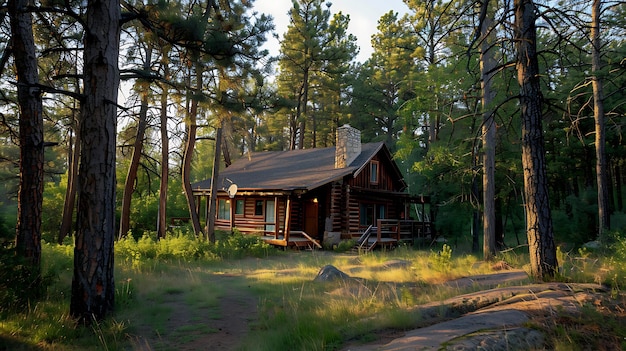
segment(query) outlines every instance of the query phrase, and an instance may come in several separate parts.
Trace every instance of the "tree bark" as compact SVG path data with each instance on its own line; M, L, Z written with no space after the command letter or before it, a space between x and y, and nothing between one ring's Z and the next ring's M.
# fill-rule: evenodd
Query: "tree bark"
M166 84L162 84L160 120L161 146L161 172L160 177L159 200L157 227L157 234L158 238L165 238L167 230L167 197L168 189L169 167L169 143L167 127L168 90ZM169 75L169 70L166 62L164 76L167 81Z
M82 324L90 324L95 320L101 320L114 309L114 255L116 172L115 174L117 99L119 80L119 69L118 65L120 28L120 0L88 0L87 7L84 40L84 99L81 106L81 154L79 167L77 221L74 255L74 268L70 306L70 314Z
M135 185L142 152L145 133L147 126L148 99L150 87L148 82L143 88L140 109L138 117L138 125L133 147L133 151L125 183L122 199L122 203L120 213L119 238L126 237L130 228L130 213L132 198L135 189ZM146 51L146 57L143 65L143 69L146 73L150 70L151 62L151 55L152 51L149 47Z
M187 138L184 151L182 172L183 184L183 188L186 198L191 221L195 235L200 237L203 233L199 220L199 216L192 190L190 180L191 166L192 158L195 147L197 128L197 113L199 101L197 95L191 102L188 118ZM196 66L196 85L195 94L201 94L202 80L202 69L198 63Z
M496 227L495 204L495 155L496 133L496 125L492 107L495 96L495 92L492 87L492 81L496 65L496 61L494 57L493 46L495 39L495 33L491 16L492 11L488 8L484 10L487 14L482 22L481 30L480 60L483 116L482 131L483 167L483 255L485 260L489 260L494 257L496 250L496 235L495 231ZM489 7L489 2L485 1L482 6Z
M531 275L539 279L547 279L553 277L557 268L557 262L548 192L542 124L542 106L543 98L541 94L536 43L535 6L532 0L515 0L515 38L517 53L517 61L516 66L520 88L520 102L522 125L522 162L524 181L526 220L526 228L529 247L531 270Z
M600 76L602 67L600 58L602 42L600 37L601 13L602 0L593 0L591 12L592 16L591 31L592 57L592 82L594 109L595 131L596 171L596 177L598 193L598 238L603 239L606 233L610 228L610 216L608 183L606 155L605 148L605 122L603 96L603 82Z
M42 208L43 198L43 175L44 153L42 102L41 92L39 88L38 70L31 16L27 9L28 0L10 0L8 4L10 18L13 52L17 77L17 93L19 108L20 173L18 199L18 214L16 230L16 247L17 255L25 259L30 271L31 278L38 282L40 278Z
M209 242L214 243L216 239L215 236L215 225L216 209L217 191L218 191L216 182L219 176L219 169L221 149L222 131L222 127L217 128L215 140L215 150L213 162L213 166L211 182L211 188L210 195L208 216L207 221L207 238Z
M74 139L70 134L70 145L68 155L68 178L61 224L57 243L62 244L65 237L71 232L72 226L73 216L75 205L77 186L77 181L80 152L80 137L79 128L77 120L73 117L73 126L70 132L75 132ZM75 143L71 143L73 139Z
M309 69L308 58L305 62L305 68L303 72L303 83L302 90L299 96L298 101L298 105L296 111L296 118L299 122L299 132L298 136L297 149L304 149L305 132L306 128L306 122L308 118L307 112L309 83Z

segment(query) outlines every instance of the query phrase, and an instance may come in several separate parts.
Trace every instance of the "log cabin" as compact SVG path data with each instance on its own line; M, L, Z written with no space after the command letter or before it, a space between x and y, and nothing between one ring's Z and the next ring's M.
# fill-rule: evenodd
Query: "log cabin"
M348 125L337 128L336 147L280 151L255 152L240 158L220 172L216 184L217 192L215 228L222 230L238 230L243 233L256 233L273 246L321 248L323 243L331 246L343 239L354 239L359 248L367 250L383 246L395 246L400 242L430 235L430 223L424 220L411 220L410 214L424 213L424 205L429 201L425 196L410 196L401 172L384 142L361 143L360 131ZM191 185L198 204L204 201L208 210L211 191L211 178ZM208 219L209 210L204 213Z

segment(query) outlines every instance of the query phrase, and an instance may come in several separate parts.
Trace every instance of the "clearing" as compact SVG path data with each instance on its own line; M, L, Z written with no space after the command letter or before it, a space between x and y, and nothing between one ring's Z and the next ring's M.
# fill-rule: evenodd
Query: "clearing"
M490 274L475 275L440 283L462 291L471 286L478 291L457 296L440 301L409 307L419 318L420 324L409 330L379 330L370 335L367 342L355 339L345 341L340 350L364 351L385 350L531 350L553 348L554 338L569 338L572 332L581 340L593 339L589 345L581 344L581 349L620 350L626 342L602 329L602 317L609 314L623 326L626 322L626 297L609 291L599 284L555 283L532 284L523 270L506 269ZM130 337L134 350L205 350L220 351L247 349L242 347L244 340L259 317L259 292L245 282L249 272L211 274L206 283L220 288L220 297L218 303L207 305L189 304L191 291L173 290L169 299L145 302L158 304L169 313L165 323L157 328L153 325L133 325ZM346 290L362 290L363 280L348 277L341 289L329 288L328 294L342 293ZM345 274L357 277L361 270L370 269L384 270L392 265L402 265L408 261L395 260L376 267L351 267ZM297 270L285 269L275 274L298 274Z

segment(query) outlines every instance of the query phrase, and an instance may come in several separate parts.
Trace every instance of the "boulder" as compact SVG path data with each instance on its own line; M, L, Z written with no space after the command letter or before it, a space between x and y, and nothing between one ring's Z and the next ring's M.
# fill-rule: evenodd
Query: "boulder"
M350 279L349 275L343 272L332 265L326 265L319 271L317 275L314 279L314 282L328 282L340 280L345 280Z

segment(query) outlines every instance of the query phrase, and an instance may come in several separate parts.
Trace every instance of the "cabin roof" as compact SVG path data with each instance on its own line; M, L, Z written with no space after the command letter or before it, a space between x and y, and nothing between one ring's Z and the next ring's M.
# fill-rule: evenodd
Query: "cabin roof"
M323 185L350 175L356 176L379 151L383 150L391 162L393 169L401 180L402 176L396 164L391 159L391 154L383 142L362 144L361 154L348 166L344 168L335 168L335 147L319 148L297 150L256 152L245 155L237 160L230 166L220 171L219 177L216 185L218 189L224 189L229 187L231 183L236 184L239 190L256 191L278 191L311 190ZM210 189L211 178L191 185L195 191L205 191Z

